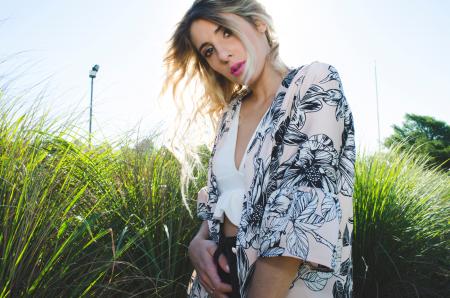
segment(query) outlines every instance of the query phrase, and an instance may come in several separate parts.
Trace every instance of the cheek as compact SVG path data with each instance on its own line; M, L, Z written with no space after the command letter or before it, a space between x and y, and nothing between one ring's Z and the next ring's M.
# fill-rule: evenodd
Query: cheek
M208 64L215 72L229 79L231 78L231 74L229 74L228 69L229 68L222 63L215 57L214 57L210 59L209 58Z
M240 39L236 38L236 40L234 44L234 51L237 58L241 58L246 59L248 55L247 50L244 44ZM249 42L252 43L252 42L249 38Z
M220 73L221 72L220 61L215 57L211 57L208 61L208 65L215 71Z

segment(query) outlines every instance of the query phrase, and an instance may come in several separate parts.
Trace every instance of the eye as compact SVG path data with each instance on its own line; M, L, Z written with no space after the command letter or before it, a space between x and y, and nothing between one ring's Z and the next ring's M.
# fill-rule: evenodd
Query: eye
M214 48L211 47L207 48L204 52L204 56L207 58L212 55L213 49Z
M223 31L224 37L228 37L232 35L232 31L230 29L226 28L224 28Z

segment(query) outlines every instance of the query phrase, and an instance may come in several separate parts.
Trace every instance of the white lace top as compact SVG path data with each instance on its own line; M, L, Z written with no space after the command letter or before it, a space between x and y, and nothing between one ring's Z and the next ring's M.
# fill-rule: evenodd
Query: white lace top
M238 121L239 117L234 117L230 127L230 131L225 138L222 146L216 152L217 157L212 165L217 179L217 186L220 192L220 195L214 212L213 217L220 220L223 224L225 214L234 225L239 226L241 216L244 194L244 175L241 169L236 168L234 160L234 155L237 137ZM241 160L240 167L242 164Z

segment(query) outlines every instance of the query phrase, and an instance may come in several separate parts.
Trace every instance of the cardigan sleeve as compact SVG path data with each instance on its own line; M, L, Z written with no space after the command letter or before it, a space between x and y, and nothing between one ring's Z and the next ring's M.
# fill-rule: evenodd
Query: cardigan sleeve
M207 190L208 190L207 186L203 186L199 191L197 195L197 210L196 215L197 213L197 218L203 221L209 219L208 214L207 202L208 198L208 194Z
M353 137L349 137L353 130L352 116L346 101L338 71L331 65L319 62L313 62L305 76L314 76L308 80L304 79L310 83L295 94L291 110L286 122L281 127L282 135L274 145L272 156L278 156L270 168L275 187L268 193L261 224L259 253L260 257L289 256L303 260L318 269L331 272L340 250L339 237L343 208L352 208L351 199L354 159L344 160L346 150L354 150Z

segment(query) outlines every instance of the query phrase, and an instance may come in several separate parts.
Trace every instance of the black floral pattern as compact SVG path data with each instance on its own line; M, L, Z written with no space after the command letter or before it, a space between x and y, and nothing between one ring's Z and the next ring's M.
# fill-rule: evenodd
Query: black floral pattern
M283 80L270 108L262 119L245 153L244 172L248 179L237 237L237 262L241 296L246 298L257 258L262 257L285 256L296 257L304 261L289 289L288 297L316 296L325 297L352 297L352 271L351 248L353 223L352 204L355 152L353 118L337 70L331 65L316 61L291 70ZM200 219L208 221L210 238L218 242L219 221L211 218L219 195L216 178L211 168L216 147L227 130L243 98L238 96L224 112L215 139L208 171L208 200L197 203L197 214ZM209 297L196 278L192 278L188 297Z

